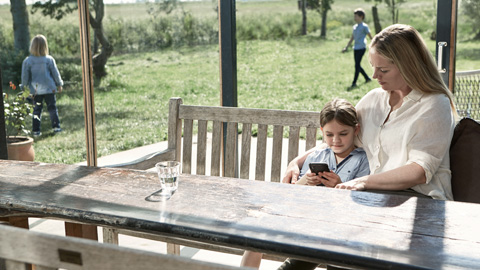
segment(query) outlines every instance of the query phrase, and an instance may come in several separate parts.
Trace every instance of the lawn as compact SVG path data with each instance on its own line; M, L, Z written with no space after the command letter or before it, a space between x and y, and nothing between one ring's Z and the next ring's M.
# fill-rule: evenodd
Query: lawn
M202 45L200 46L173 48L145 52L116 54L108 60L108 74L95 89L96 126L98 155L102 156L167 139L168 98L176 96L182 97L185 104L220 105L218 45ZM363 84L363 78L359 78L359 87L350 91L346 91L352 80L354 67L352 51L342 54L341 49L347 44L352 22L347 23L350 19L352 10L359 5L368 10L372 4L350 0L335 5L329 16L329 29L327 39L320 39L318 29L303 37L294 37L278 40L242 40L237 43L238 95L238 106L294 110L319 110L325 102L335 97L345 98L355 104L367 92L378 85L375 81L368 84ZM55 135L51 132L48 113L43 113L42 136L35 140L36 161L55 163L76 163L86 159L83 107L83 96L81 84L68 84L63 93L57 95L57 103L64 133ZM432 2L426 1L412 1L401 10L400 18L420 29L432 53L435 49L435 42L429 39L434 24ZM237 21L248 20L254 15L270 19L299 12L292 5L293 1L251 3L237 1ZM457 50L457 70L480 69L480 55L479 42L471 41L463 33L458 35L459 42ZM143 7L136 5L107 6L107 16L134 17L145 11ZM186 5L185 8L207 17L215 15L210 2ZM365 56L362 64L367 73L371 74L371 68ZM320 18L311 11L310 23L314 24ZM72 59L57 58L58 66ZM381 11L381 16L387 16L385 11Z

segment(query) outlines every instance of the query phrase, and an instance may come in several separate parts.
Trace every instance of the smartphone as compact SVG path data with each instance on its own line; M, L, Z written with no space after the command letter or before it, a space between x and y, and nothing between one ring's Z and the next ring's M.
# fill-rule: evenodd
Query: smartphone
M316 173L317 174L320 172L331 171L326 163L314 162L313 162L309 164L309 167L312 173Z

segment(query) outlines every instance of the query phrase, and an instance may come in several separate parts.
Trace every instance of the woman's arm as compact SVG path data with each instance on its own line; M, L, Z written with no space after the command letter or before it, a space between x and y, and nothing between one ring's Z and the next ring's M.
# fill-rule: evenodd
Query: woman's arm
M313 148L307 151L302 155L298 156L291 161L288 165L286 171L282 180L282 183L289 183L294 184L297 182L299 174L300 174L300 167L302 167L304 162L308 156L310 154L314 151L315 151L316 147Z
M416 163L412 163L395 169L377 174L364 176L344 183L338 184L335 188L354 190L402 190L410 188L417 185L426 183L425 169Z

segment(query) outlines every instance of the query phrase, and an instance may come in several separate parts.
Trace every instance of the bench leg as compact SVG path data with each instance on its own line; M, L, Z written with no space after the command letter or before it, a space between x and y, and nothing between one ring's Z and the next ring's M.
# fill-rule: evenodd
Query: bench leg
M98 238L97 227L93 225L76 224L76 223L65 222L65 230L66 236L69 236L76 237L98 241Z
M0 218L0 221L5 221L9 223L11 225L15 227L27 229L29 229L28 217L9 217L5 218Z
M171 243L167 243L167 254L181 255L180 254L180 245Z
M109 228L103 228L103 242L105 243L109 243L117 245L119 244L119 242L118 238L119 238L118 234L118 230Z

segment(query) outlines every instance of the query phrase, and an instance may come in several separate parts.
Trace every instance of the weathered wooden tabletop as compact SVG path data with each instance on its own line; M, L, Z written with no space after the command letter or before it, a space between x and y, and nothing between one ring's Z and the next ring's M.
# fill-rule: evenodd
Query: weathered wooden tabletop
M11 161L0 161L0 215L7 216L18 210L33 215L62 218L100 225L104 225L166 235L289 256L322 262L334 262L353 265L368 269L480 269L480 205L365 192L355 192L317 187L311 187L207 176L181 175L178 191L167 201L157 201L155 194L160 188L156 173L141 171L97 168L69 165Z

